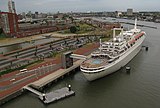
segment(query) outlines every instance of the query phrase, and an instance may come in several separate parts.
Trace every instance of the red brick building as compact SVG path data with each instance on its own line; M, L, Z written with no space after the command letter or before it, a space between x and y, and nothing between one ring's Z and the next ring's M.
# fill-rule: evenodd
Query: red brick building
M85 23L90 24L96 27L99 27L103 29L110 30L114 28L120 28L121 26L121 24L117 22L107 22L96 20L91 19L93 18L85 18L84 21Z
M16 13L2 12L0 12L0 27L3 29L4 33L11 37L13 37L17 35L15 34L19 31L18 22L18 18Z

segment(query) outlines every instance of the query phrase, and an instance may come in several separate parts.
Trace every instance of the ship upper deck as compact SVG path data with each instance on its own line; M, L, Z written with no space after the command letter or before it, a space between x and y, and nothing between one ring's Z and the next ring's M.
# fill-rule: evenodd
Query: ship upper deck
M108 62L107 59L95 58L91 58L89 59L84 61L81 65L83 68L97 68L105 65L109 63Z

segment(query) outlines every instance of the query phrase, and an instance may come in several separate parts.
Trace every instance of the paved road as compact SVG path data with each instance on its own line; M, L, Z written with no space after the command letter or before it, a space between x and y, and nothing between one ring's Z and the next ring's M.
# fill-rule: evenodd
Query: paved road
M54 71L60 68L61 68L62 65L60 64L51 64L43 66L42 66L35 69L29 70L27 71L29 72L22 73L18 73L8 78L1 78L0 80L0 84L5 83L9 83L5 86L0 86L0 91L2 91L13 87L14 86L18 85L19 84L27 81L28 80L42 76L44 76L44 75Z

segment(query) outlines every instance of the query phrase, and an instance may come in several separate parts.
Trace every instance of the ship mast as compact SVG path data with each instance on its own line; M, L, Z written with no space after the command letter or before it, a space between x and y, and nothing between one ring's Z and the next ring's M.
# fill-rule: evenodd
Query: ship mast
M135 23L134 28L136 31L137 27L137 18L135 18Z
M115 43L115 39L114 41L115 37L115 32L116 28L114 28L113 31L113 51L112 49L114 55Z
M123 25L121 28L121 35L122 41L124 39L123 34Z

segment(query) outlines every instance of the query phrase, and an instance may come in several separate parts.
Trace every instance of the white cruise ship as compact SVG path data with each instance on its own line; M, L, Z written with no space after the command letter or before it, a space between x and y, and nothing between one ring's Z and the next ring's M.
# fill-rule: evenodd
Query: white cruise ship
M80 69L83 73L87 80L92 81L105 76L114 72L125 66L129 61L133 59L133 58L140 50L143 42L145 38L145 32L140 30L141 29L137 29L137 20L136 18L134 28L128 31L123 31L123 29L121 28L115 28L113 31L113 39L112 39L107 42L101 42L101 39L100 42L100 46L98 50L92 53L91 52L91 57L82 62L81 66L80 64ZM121 33L117 36L115 36L115 31L117 30L121 30Z

